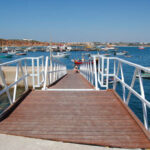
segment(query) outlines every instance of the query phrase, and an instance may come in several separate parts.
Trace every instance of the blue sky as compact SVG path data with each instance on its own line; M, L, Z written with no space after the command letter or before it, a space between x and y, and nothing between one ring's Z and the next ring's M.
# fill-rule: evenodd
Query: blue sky
M77 42L91 41L112 42L117 42L121 41L128 42L130 41L133 42L137 41L142 42L150 42L150 0L0 0L0 38L6 38L10 39L14 38L19 39L26 38L44 41L53 40L51 41L70 42L74 41Z

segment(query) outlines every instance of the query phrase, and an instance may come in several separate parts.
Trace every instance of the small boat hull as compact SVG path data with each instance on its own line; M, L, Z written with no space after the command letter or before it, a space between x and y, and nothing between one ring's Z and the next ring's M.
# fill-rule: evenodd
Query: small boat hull
M16 55L20 56L21 55L26 55L26 53L16 53Z
M7 55L1 55L0 58L12 58L14 56L9 54Z
M52 55L53 57L58 58L62 58L63 57L67 58L71 55L70 54L63 52L61 53L57 53L56 55Z
M74 64L76 65L80 65L84 63L85 62L80 61L76 61L75 59Z
M145 47L141 46L137 49L143 50L144 48Z
M145 79L150 79L150 73L141 73L141 77ZM137 78L140 76L136 75Z

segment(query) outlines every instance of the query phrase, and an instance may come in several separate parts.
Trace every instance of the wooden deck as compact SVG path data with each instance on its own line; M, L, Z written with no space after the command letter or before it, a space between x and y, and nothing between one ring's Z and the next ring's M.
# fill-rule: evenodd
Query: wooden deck
M56 84L49 88L54 89L90 89L95 88L79 73L75 73L71 70L69 70L67 75Z
M149 134L143 129L143 127L138 120L122 102L111 89L106 91L32 91L21 103L7 118L0 122L0 133L10 134L14 135L30 137L52 140L77 143L98 145L103 146L117 147L132 148L150 148L150 141L148 138ZM71 85L67 79L70 79L69 75L57 83L63 87L68 88L68 87L72 88ZM73 86L76 87L77 81L84 82L86 81L78 74L73 74L75 79L77 75L79 80L75 81ZM82 86L82 88L90 88L88 81L85 87ZM62 81L65 81L64 87ZM57 86L55 84L55 89Z

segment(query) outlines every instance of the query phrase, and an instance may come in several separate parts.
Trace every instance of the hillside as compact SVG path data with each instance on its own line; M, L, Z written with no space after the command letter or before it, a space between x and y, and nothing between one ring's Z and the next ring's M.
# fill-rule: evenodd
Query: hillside
M50 44L47 42L43 42L32 40L18 40L14 39L10 40L6 39L0 39L0 47L3 46L3 47L6 46L12 46L16 47L27 46L47 46Z

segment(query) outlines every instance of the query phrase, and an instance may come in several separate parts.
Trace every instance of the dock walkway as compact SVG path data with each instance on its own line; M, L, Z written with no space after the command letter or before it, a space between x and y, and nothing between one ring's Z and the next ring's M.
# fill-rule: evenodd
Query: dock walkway
M91 89L95 88L79 73L74 73L74 71L70 70L69 69L67 75L56 84L49 88L52 89Z
M0 122L0 133L21 136L44 139L74 143L89 144L104 146L114 147L133 148L150 148L149 133L145 130L143 126L135 116L125 105L116 94L113 90L107 90L105 91L32 91L11 114L7 118ZM61 88L69 89L67 88L75 89L79 88L84 89L93 89L92 85L79 74L69 72L64 78L50 88L56 89Z

